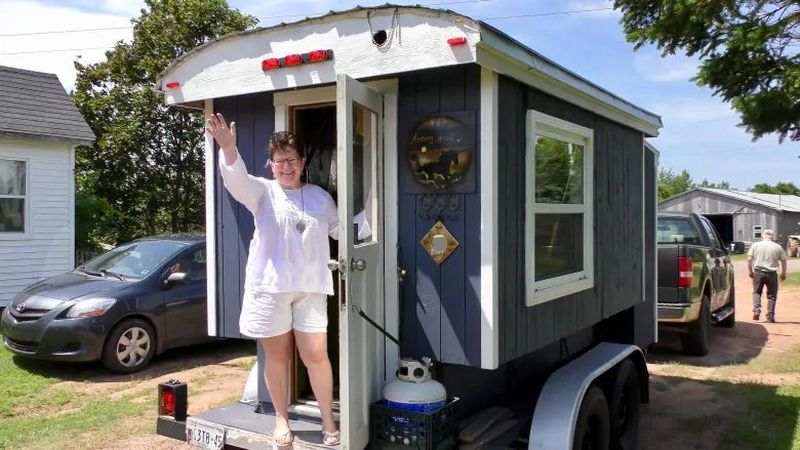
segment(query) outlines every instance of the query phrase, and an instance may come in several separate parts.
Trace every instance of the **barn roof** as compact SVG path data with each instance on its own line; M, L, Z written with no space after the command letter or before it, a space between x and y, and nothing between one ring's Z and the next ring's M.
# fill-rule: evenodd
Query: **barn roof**
M677 199L694 191L703 191L708 192L736 200L755 204L779 211L800 212L800 196L777 194L767 194L750 192L733 190L704 188L697 188L674 197L665 201Z
M52 140L74 144L91 145L96 137L59 81L56 75L4 66L0 66L0 135Z

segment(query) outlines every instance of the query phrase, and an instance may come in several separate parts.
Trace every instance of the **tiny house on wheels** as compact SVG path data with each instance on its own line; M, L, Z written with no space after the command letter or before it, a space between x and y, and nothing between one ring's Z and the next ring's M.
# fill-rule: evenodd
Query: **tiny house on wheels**
M220 113L237 124L239 153L252 175L267 177L265 143L273 131L291 130L301 138L307 158L307 181L327 189L339 203L340 241L332 241L331 267L338 282L337 294L329 299L329 352L334 367L338 413L345 448L412 446L442 448L454 445L453 436L437 430L439 441L424 435L429 429L396 431L409 423L401 414L390 417L391 429L376 431L375 407L386 384L395 380L400 358L435 360L434 377L443 384L454 407L448 417L437 416L442 429L458 421L464 423L489 406L502 406L515 415L492 445L528 445L540 449L629 447L638 437L638 403L648 400L648 377L642 350L655 341L655 189L657 152L644 141L658 133L661 118L622 99L540 55L489 25L451 11L389 5L330 13L322 16L223 36L180 56L157 80L167 104ZM248 247L254 228L251 214L227 194L218 171L218 151L209 137L206 152L207 245L209 262L208 285L208 333L215 336L240 337L238 325ZM252 404L239 403L178 421L159 418L159 433L188 435L196 446L260 448L271 443L270 403L262 380ZM300 360L293 371L290 395L295 448L321 448L318 413ZM373 233L365 238L354 231L353 216L365 210ZM363 316L399 339L396 345ZM259 353L257 373L270 363Z

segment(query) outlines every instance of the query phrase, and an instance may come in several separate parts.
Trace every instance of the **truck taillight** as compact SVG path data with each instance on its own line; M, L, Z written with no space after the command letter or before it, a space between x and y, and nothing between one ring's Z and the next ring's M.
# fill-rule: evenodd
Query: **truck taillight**
M693 262L691 257L678 257L678 287L682 288L691 287L692 283L693 275Z

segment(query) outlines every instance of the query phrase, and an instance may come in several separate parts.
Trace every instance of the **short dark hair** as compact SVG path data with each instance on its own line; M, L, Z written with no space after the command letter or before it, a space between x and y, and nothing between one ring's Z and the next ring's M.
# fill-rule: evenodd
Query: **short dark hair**
M276 152L291 149L295 150L301 158L303 157L302 148L297 137L291 131L277 131L279 132L274 132L268 141L267 148L268 154L270 159L273 159Z

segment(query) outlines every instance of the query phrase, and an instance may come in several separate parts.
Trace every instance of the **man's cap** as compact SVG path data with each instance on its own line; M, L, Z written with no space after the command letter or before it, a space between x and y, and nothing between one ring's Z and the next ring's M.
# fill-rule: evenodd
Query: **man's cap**
M775 238L774 237L774 231L770 229L767 229L763 231L762 235L765 237Z

